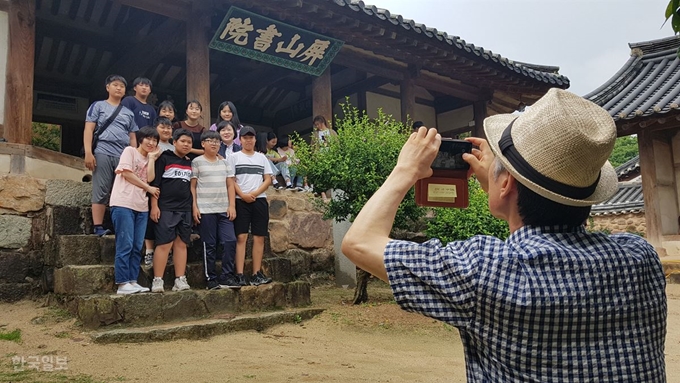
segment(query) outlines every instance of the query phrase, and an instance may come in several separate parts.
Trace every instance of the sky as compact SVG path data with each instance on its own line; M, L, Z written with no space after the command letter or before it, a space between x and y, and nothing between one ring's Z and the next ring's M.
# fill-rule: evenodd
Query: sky
M647 41L674 35L668 22L662 29L667 0L431 0L364 0L364 3L387 9L393 14L400 14L404 17L437 29L510 59L523 62L560 67L560 73L567 76L571 82L569 90L579 95L584 95L602 85L622 67L631 55L628 43Z

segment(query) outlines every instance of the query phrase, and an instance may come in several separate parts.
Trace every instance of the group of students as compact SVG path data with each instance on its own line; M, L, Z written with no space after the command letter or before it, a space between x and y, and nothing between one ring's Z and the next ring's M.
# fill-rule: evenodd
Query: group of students
M95 235L111 234L103 225L105 210L109 206L116 236L115 279L118 294L164 291L163 275L171 255L175 273L173 291L190 290L186 277L187 247L192 238L192 226L196 226L203 245L205 275L208 289L230 288L237 289L243 286L267 284L273 281L261 271L265 237L268 233L269 209L265 192L270 185L280 188L275 176L280 173L288 188L302 191L310 189L298 173L293 150L287 137L280 140L272 133L256 133L253 127L241 125L234 104L228 101L220 105L216 123L206 130L200 123L201 105L196 99L187 103L185 120L175 121L177 112L170 101L160 102L157 112L147 101L152 85L147 78L136 78L132 85L135 95L124 97L128 82L121 76L111 75L106 78L107 100L94 102L88 109L84 132L85 165L93 172L92 213ZM137 283L141 265L143 244L146 249L145 263L153 266L154 277L150 289ZM253 236L251 276L246 280L244 269L248 232ZM215 269L219 250L221 262L219 276Z

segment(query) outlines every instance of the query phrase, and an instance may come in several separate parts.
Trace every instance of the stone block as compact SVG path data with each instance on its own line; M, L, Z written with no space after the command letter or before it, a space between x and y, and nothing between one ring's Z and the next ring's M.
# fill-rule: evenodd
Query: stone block
M58 206L64 206L79 207L91 205L92 184L88 182L80 182L68 180L50 179L52 180L46 180L46 189L45 202L47 205Z
M285 307L286 303L286 291L285 284L275 283L265 285L244 287L240 289L239 310L242 311L260 311L278 308Z
M18 249L27 246L31 238L32 220L29 218L19 216L7 215L0 215L0 248L11 249Z
M316 249L311 252L311 271L317 271L328 272L333 273L335 262L335 254L333 250L323 248L321 249Z
M0 283L27 283L27 278L32 279L39 279L42 273L42 263L39 255L33 252L29 253L11 252L0 252Z
M0 177L0 212L8 214L24 214L30 212L35 212L41 210L45 204L46 186L44 180L34 178L25 176L4 175Z
M311 288L309 282L297 281L286 284L286 302L288 306L297 307L305 306L311 304Z
M0 302L6 302L10 303L15 302L30 296L33 288L33 285L30 283L0 283Z
M79 235L86 234L85 230L85 219L82 207L58 206L49 206L47 210L48 217L47 226L48 224L47 234L53 237L61 235Z
M307 210L308 205L307 204L307 200L303 197L292 197L287 200L287 204L289 209L295 211L300 211Z
M75 299L75 314L82 323L85 328L95 328L122 322L124 318L118 307L114 302L111 296L101 296L79 297Z
M289 247L289 238L288 234L289 230L285 222L273 220L269 222L269 239L271 247L272 252L276 253L280 253L286 251Z
M291 272L293 277L297 278L303 276L309 275L311 272L312 257L310 253L306 251L298 249L290 249L281 254L280 257L286 259L290 261Z
M203 301L207 309L211 314L215 314L229 312L237 312L239 303L239 291L230 289L222 289L220 290L214 290L206 291L204 296Z
M97 236L91 235L63 235L57 240L58 244L58 248L57 257L55 265L59 267L70 265L94 265L98 264L102 261L101 256L102 246L101 246L103 239Z
M208 315L208 311L196 291L192 290L190 291L186 291L168 294L163 294L161 298L162 302L162 313L164 321L172 321L190 318L200 318Z
M163 304L164 300L161 295L149 293L147 294L139 294L123 296L110 296L116 305L117 309L121 314L122 320L126 323L134 323L157 322L163 320Z
M90 265L88 266L67 266L60 268L54 269L54 292L58 294L77 295L104 294L109 294L114 293L116 289L114 271L113 266Z
M330 245L332 238L332 228L331 221L323 219L322 215L318 213L297 213L291 216L289 223L289 231L288 235L290 242L302 248L324 248Z
M277 200L279 199L270 201L269 206L270 219L281 219L285 217L288 210L287 204L285 200Z

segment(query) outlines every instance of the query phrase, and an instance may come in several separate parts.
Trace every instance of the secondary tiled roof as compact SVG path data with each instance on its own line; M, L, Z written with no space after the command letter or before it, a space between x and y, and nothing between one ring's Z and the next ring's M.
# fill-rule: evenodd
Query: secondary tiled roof
M510 71L561 88L568 88L570 79L558 73L559 67L531 64L514 61L503 57L496 53L469 43L457 36L451 36L447 33L403 17L397 14L391 14L389 10L366 4L362 1L350 0L328 0L340 6L347 7L356 12L361 12L390 24L397 26L448 45L453 49L472 54L489 62L505 68Z
M677 53L680 46L680 35L667 38L645 42L628 44L631 49L631 56L622 68L607 82L584 97L596 103L606 109L615 120L629 120L635 118L667 113L679 109L680 99L680 60Z
M619 183L619 188L613 197L606 201L593 206L591 210L591 215L599 215L622 214L644 212L644 203L641 183L635 182L633 183Z
M628 176L635 172L639 173L640 167L640 161L639 155L634 157L626 162L620 165L615 169L619 180Z

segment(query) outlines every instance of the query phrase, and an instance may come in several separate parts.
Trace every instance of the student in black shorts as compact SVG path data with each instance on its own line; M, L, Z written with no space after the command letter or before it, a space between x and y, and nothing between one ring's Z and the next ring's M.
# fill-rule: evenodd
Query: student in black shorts
M156 247L153 258L153 267L154 277L151 292L164 292L163 279L162 279L168 259L168 255L171 248L173 252L175 276L173 291L183 291L191 289L186 280L187 246L190 240L192 221L192 210L193 200L190 187L191 173L191 162L186 157L192 148L192 133L184 129L178 129L173 134L174 151L164 151L155 162L153 168L155 174L148 174L152 185L157 187L161 190L159 198L152 197L150 217L155 223L155 233Z
M255 131L251 126L246 126L241 129L241 138L242 150L229 156L228 159L235 172L236 210L236 218L234 222L234 230L237 237L235 265L237 282L243 286L247 284L243 273L244 269L246 246L249 230L253 236L253 246L252 250L253 268L250 285L257 285L271 283L271 279L264 274L261 268L264 250L264 237L268 235L269 209L265 193L271 182L271 175L272 171L269 166L269 162L263 154L255 151Z

